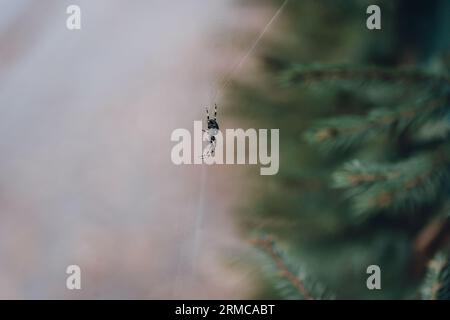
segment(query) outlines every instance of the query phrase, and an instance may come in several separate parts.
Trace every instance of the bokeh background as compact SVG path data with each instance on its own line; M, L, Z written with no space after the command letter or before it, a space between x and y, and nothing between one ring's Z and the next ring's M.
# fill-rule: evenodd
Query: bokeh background
M246 181L239 182L239 167L210 167L205 177L200 166L174 166L170 159L172 131L177 128L192 129L194 120L204 119L204 107L211 104L217 88L217 79L227 73L240 57L242 47L249 46L237 30L252 32L264 24L270 11L251 11L232 1L97 0L93 1L27 0L0 0L0 298L245 298L251 290L248 274L235 267L236 253L246 247L237 234L231 215ZM82 13L82 28L79 32L66 30L66 7L72 4L80 5ZM82 291L66 290L66 266L78 264L82 270Z

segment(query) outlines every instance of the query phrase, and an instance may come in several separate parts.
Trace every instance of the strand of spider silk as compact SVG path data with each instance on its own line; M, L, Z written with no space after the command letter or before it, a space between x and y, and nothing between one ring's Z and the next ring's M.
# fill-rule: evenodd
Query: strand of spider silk
M204 213L205 189L207 178L207 165L204 164L202 167L199 197L197 214L195 218L194 235L194 241L192 251L192 275L195 276L197 270L198 254L200 245L201 229ZM231 81L231 77L236 74L248 58L253 52L261 40L272 24L284 9L289 0L284 0L284 1L262 30L245 54L235 66L228 75L223 78L221 82L225 81L221 89L225 90ZM213 101L217 99L219 90L217 90L213 96Z
M196 210L194 226L194 233L192 247L191 252L189 256L191 261L188 262L190 269L191 274L190 275L191 279L187 278L182 279L181 276L182 253L185 251L186 247L182 244L180 245L176 262L176 269L174 278L174 282L172 290L172 298L179 298L181 294L177 291L181 290L182 282L189 281L188 285L192 285L196 282L198 255L200 245L201 233L202 224L204 216L205 195L206 191L207 171L207 165L203 165L201 169L200 185L199 192L198 202ZM178 231L180 229L177 227Z
M231 82L233 74L235 75L253 52L270 27L277 18L282 12L285 7L290 0L284 0L283 2L271 18L264 27L252 44L244 55L237 64L233 67L231 71L219 81L219 84L223 82L224 83L216 92L214 96L214 100L218 99L220 96L219 94L220 88L223 92Z
M192 251L192 271L194 277L196 274L198 258L198 254L200 245L201 232L205 208L205 199L207 176L208 171L207 169L207 165L203 163L201 170L201 177L199 195L197 210L197 214L195 218L194 233L194 240Z

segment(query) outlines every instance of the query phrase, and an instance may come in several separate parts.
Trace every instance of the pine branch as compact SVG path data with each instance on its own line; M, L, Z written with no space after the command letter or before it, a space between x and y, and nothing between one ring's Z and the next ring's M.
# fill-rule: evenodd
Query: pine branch
M450 260L444 254L440 253L429 263L428 270L425 280L421 290L422 299L427 300L450 300Z
M402 133L406 128L410 129L419 127L434 118L442 117L443 113L448 113L450 101L449 95L435 99L430 99L426 101L420 101L413 105L407 104L396 109L380 108L375 109L366 116L346 116L333 118L318 122L313 128L306 132L305 136L306 140L312 144L316 144L324 150L329 151L339 149L345 149L356 146L361 145L371 139L387 132L398 135Z
M282 73L280 77L281 82L285 85L306 84L315 82L334 81L367 82L396 83L400 82L409 84L430 85L434 87L450 86L450 78L446 75L438 75L426 72L416 69L396 69L373 66L341 66L337 65L333 66L311 65L294 65Z
M392 164L382 164L372 163L364 164L356 160L345 164L342 170L337 171L334 175L334 187L348 189L348 195L352 200L355 213L359 215L379 210L387 209L410 208L434 200L441 191L442 184L450 178L450 156L449 147L444 146L433 152L418 155L404 161Z
M414 247L414 258L413 269L415 275L422 276L427 264L433 256L435 256L438 251L447 246L450 240L450 218L448 215L449 206L444 206L442 212L446 214L438 214L438 216L434 218L425 226L419 231L414 242L413 249Z
M307 300L314 300L314 299L310 292L306 289L305 285L302 280L297 277L290 269L285 262L281 255L275 247L274 242L270 237L266 237L253 240L252 243L264 251L271 259L274 262L277 269L280 273L281 277L288 281L298 292L299 294Z
M450 136L450 122L448 117L440 117L437 119L433 120L426 123L417 131L412 133L411 137L413 141L420 143L424 143L432 141L444 140Z

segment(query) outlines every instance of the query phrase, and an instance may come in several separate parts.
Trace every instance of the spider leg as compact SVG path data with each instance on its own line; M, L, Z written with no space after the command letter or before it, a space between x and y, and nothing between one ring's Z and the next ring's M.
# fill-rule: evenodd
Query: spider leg
M200 157L203 159L207 158L211 156L211 147L207 148L209 149Z
M204 159L208 157L209 155L210 144L209 146L208 144L208 149L202 154L201 159Z
M214 115L214 119L216 119L217 111L217 104L215 104Z
M207 118L208 122L210 118L209 115L209 110L207 106L206 109Z
M200 157L203 159L210 157L215 155L215 148L216 144L215 140L213 143L212 140L208 146L207 151Z
M199 158L203 159L207 158L210 154L210 149L211 142L209 139L210 143L208 146L209 148L204 154L201 154L203 155ZM207 130L203 129L202 128L202 132L207 133L207 134L209 138L209 132Z
M210 151L210 155L215 156L216 141L213 141L211 144Z

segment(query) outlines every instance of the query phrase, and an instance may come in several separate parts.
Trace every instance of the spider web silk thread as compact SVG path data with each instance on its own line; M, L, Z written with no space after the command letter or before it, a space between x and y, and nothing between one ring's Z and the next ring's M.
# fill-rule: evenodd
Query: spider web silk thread
M203 219L204 213L205 193L206 193L205 189L207 178L207 174L206 165L202 166L198 209L196 217L195 225L194 244L192 256L192 264L193 268L192 270L195 274L196 268L196 264L198 256L198 252L200 240L200 232L201 226ZM223 86L220 88L223 90L227 88L231 81L233 75L236 74L245 62L253 52L265 34L273 23L281 13L289 1L290 0L284 0L283 2L271 18L264 27L247 51L237 64L233 68L228 75L223 78L221 82L225 81ZM219 95L219 90L217 90L213 97L214 101Z
M192 260L191 264L192 268L192 275L196 276L198 255L200 245L201 231L205 208L205 198L206 190L205 190L208 174L207 165L203 164L201 171L201 179L197 211L194 228L194 238L192 252ZM224 83L220 90L225 90L231 82L232 76L236 74L253 52L265 34L273 23L281 13L289 1L290 0L284 0L283 2L271 18L267 23L249 48L240 60L226 76L224 76L220 82ZM219 89L213 94L212 101L216 100L219 96Z
M201 169L201 179L199 196L197 209L197 213L195 221L194 232L194 241L192 253L192 270L194 274L196 271L198 254L200 243L201 229L204 215L205 201L205 196L206 192L205 190L207 179L207 171L206 165L203 165Z
M225 90L228 86L232 80L232 76L237 73L248 58L253 52L270 27L277 18L281 13L289 1L290 0L285 0L280 6L275 13L264 27L245 54L226 76L223 77L219 83L224 83L220 89ZM213 100L221 96L219 94L220 90L218 89L214 95Z

